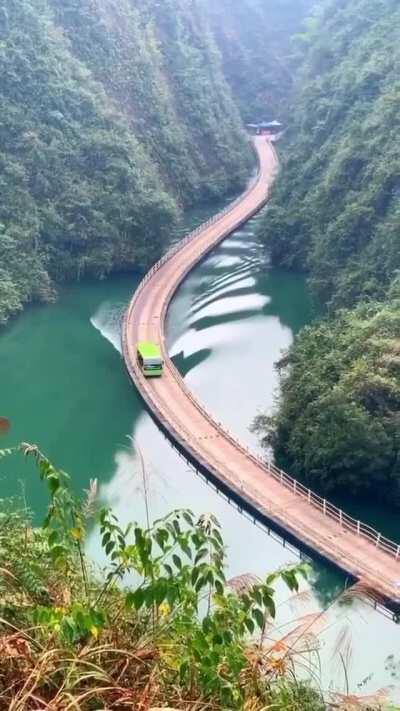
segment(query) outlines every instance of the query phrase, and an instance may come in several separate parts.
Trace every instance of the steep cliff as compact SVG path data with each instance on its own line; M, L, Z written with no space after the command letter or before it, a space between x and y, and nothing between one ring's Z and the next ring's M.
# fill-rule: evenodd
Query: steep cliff
M238 102L243 117L248 122L279 117L286 120L289 104L289 98L294 90L297 82L296 76L299 63L298 47L293 41L293 36L300 32L304 21L315 5L315 0L218 0L204 0L214 35L222 56L224 73Z
M305 58L287 139L281 144L282 170L261 231L275 264L307 270L314 295L329 317L302 332L290 350L281 379L282 390L274 418L259 417L256 424L267 445L272 444L279 463L323 492L342 490L387 498L392 502L400 503L400 293L398 276L400 267L400 88L400 7L396 0L329 0L301 38Z
M168 240L179 208L219 195L243 185L251 167L252 157L234 104L220 66L219 56L202 13L185 0L175 2L148 0L139 5L132 0L100 0L96 3L83 0L5 0L0 11L0 193L0 323L29 301L52 298L55 282L91 273L101 277L113 269L145 265L157 257Z
M275 263L309 270L312 287L318 298L332 307L350 305L365 297L383 297L400 265L400 146L398 138L400 123L400 45L399 41L400 5L394 0L336 0L330 3L303 36L305 59L298 90L293 105L290 133L282 151L282 169L270 210L264 224L263 233Z

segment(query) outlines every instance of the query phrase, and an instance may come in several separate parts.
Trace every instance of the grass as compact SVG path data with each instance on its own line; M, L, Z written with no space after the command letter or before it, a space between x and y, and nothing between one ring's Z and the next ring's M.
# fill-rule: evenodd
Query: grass
M93 481L84 499L78 500L70 491L67 475L54 467L37 447L25 444L19 448L23 456L34 458L41 479L49 490L49 511L42 527L33 528L27 514L3 505L0 515L0 708L15 711L130 709L143 711L166 706L178 709L243 709L247 711L323 711L327 709L384 709L384 695L362 699L348 694L341 696L324 695L319 687L318 633L325 621L324 612L295 619L289 631L276 629L275 587L278 581L286 583L291 599L300 601L307 593L299 591L299 579L308 575L304 564L269 573L262 579L244 575L228 581L225 577L225 551L218 523L211 514L196 520L190 510L176 511L144 528L134 522L123 529L111 511L97 507L97 485ZM108 563L99 571L86 556L85 541L89 526L96 527Z

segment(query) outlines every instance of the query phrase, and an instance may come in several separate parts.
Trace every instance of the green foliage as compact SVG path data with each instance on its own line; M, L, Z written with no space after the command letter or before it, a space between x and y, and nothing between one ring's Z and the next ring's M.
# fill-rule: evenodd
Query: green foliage
M262 231L275 263L309 271L311 286L319 301L333 308L352 305L365 297L383 299L400 265L400 159L398 135L400 124L399 82L400 50L398 39L400 9L396 0L347 0L339 3L335 0L324 3L324 8L299 39L305 57L293 106L291 125L282 161L282 169Z
M222 73L216 50L202 14L183 0L173 5L148 0L139 6L131 0L115 3L111 0L100 3L53 0L4 0L0 17L0 240L0 324L27 302L54 299L54 283L90 274L101 278L112 270L145 267L157 259L169 241L179 208L242 186L253 160Z
M334 318L304 329L297 338L289 353L288 364L281 378L281 393L278 413L272 418L259 417L255 427L264 437L265 445L273 445L279 464L311 486L327 492L338 490L369 493L400 504L400 300L394 297L390 302L363 305L352 311L342 311Z
M399 502L399 372L398 368L400 236L400 157L398 135L400 126L399 45L400 7L396 0L325 0L298 38L298 48L303 57L288 135L283 145L282 168L261 231L275 264L308 271L310 285L317 302L325 307L333 318L303 331L289 352L289 368L283 374L279 411L274 418L259 417L254 425L267 444L272 444L279 464L324 493L346 488L356 492L367 492ZM355 307L353 312L337 313L337 309ZM369 305L355 309L360 302Z
M297 57L296 48L292 42L292 36L301 29L301 23L314 4L314 0L225 0L204 0L215 37L222 55L224 72L227 79L238 102L242 115L247 122L269 118L284 117L287 111L288 99L294 89L297 70Z
M267 626L275 618L274 585L281 579L291 591L298 591L298 577L307 575L307 566L302 564L270 574L263 580L252 580L238 588L226 581L224 572L225 552L218 522L211 514L196 520L190 510L176 511L145 529L134 522L123 529L110 510L94 508L96 490L93 482L86 501L79 500L70 491L66 474L56 469L35 445L22 444L20 449L26 457L33 457L50 497L48 514L41 528L32 530L25 517L19 514L3 513L0 517L0 600L1 604L0 643L8 649L5 637L10 630L17 630L22 641L38 651L54 649L51 654L69 654L69 661L59 673L58 686L70 694L78 683L78 660L72 664L73 654L78 658L97 643L111 655L109 643L113 639L114 655L119 653L122 640L137 651L125 654L138 657L146 651L157 661L149 677L156 675L163 699L168 698L168 690L179 688L182 696L189 699L199 698L213 702L222 708L241 709L246 698L254 694L260 701L256 709L272 698L277 702L289 696L313 700L310 709L323 709L319 695L300 682L276 686L270 682L277 673L259 674L260 661L250 664L248 651L254 647L254 655L262 654ZM93 569L84 549L91 519L90 533L98 529L105 561L100 572ZM125 693L119 672L118 685L112 685L109 675L107 691ZM39 695L49 693L46 674ZM0 697L9 688L0 682ZM84 683L87 690L89 667L85 672ZM283 702L275 708L287 708Z
M62 26L70 41L75 55L86 65L116 103L157 169L164 184L185 205L213 197L242 185L250 164L244 137L241 132L237 111L224 80L218 55L209 29L206 15L196 3L189 3L185 0L145 0L139 4L129 0L98 2L70 0L48 0L54 9L56 22Z

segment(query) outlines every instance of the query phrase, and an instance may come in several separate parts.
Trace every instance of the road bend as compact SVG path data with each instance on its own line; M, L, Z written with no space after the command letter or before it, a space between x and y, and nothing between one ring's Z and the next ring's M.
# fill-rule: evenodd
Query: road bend
M381 601L396 613L400 613L400 547L360 521L356 521L271 464L265 463L240 443L209 413L188 388L169 357L166 344L166 315L171 299L186 276L207 253L252 216L266 203L278 166L275 150L265 137L257 136L253 141L259 164L258 174L244 193L227 208L185 238L159 261L147 274L136 291L125 315L122 338L124 359L130 376L155 420L171 440L199 470L208 476L262 521L284 532L304 549L332 563L356 581L360 580ZM164 374L159 378L144 378L137 361L136 345L139 340L149 340L160 344L165 361Z

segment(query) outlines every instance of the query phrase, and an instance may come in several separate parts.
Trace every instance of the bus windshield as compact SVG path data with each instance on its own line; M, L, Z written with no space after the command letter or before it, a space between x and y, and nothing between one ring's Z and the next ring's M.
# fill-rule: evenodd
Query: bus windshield
M163 367L164 363L159 345L155 343L142 341L137 344L137 358L142 371L145 376L152 376L161 375L163 371Z

